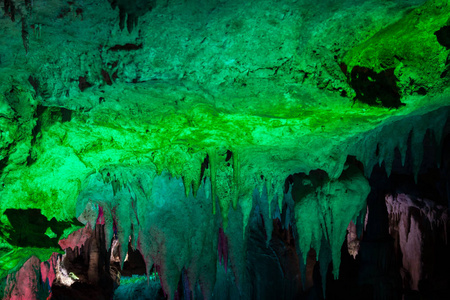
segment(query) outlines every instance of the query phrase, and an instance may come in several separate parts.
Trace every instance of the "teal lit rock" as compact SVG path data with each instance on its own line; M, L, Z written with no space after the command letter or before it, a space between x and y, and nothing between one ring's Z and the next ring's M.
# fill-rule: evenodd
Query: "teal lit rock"
M422 193L448 208L448 144L450 104L450 45L448 41L450 4L448 0L380 1L327 0L196 1L192 0L25 1L5 0L0 9L0 239L0 281L10 279L34 255L33 263L47 263L52 253L67 254L60 262L78 256L97 262L104 272L109 264L101 261L115 251L119 259L112 281L131 263L126 259L131 249L141 254L148 279L157 273L165 296L175 298L180 289L193 295L254 298L285 283L265 285L257 259L272 261L269 274L280 274L300 285L312 278L312 256L320 265L322 292L326 293L328 271L339 281L340 270L349 264L342 255L349 222L358 220L358 238L365 239L363 225L370 197L389 192ZM122 291L142 282L126 273ZM283 239L286 253L282 254L275 242Z

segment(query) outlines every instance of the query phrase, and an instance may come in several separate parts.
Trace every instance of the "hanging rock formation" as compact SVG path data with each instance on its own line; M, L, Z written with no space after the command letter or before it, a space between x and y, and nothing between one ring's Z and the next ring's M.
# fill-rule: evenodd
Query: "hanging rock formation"
M430 200L424 199L419 199L403 194L394 195L386 195L386 204L389 215L389 228L390 234L394 237L397 249L398 256L402 257L402 273L404 288L412 290L419 290L419 283L421 279L433 277L434 264L440 263L435 260L435 248L439 247L448 243L447 239L448 237L447 232L449 224L448 209ZM423 261L427 261L428 265L424 267Z
M450 201L450 97L449 0L410 0L388 1L364 0L214 0L82 0L5 0L0 3L0 240L0 289L5 298L100 299L145 293L159 299L331 299L392 298L448 294L447 252L446 210Z

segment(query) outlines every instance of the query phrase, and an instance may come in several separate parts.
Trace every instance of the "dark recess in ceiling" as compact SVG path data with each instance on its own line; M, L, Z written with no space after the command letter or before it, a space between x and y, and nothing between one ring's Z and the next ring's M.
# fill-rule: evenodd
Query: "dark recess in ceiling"
M131 33L133 29L137 24L138 18L144 15L149 11L150 11L154 8L156 4L156 0L108 0L111 4L111 6L114 10L117 6L119 9L119 15L120 19L119 24L121 30L123 30L125 26L125 20L129 33Z

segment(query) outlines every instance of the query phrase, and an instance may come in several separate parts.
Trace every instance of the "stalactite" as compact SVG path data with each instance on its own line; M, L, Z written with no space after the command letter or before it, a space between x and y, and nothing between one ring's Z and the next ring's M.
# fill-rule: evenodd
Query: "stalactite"
M240 193L240 163L238 150L234 149L232 154L233 164L233 184L234 192L233 205L233 209L237 209Z
M76 248L81 248L81 246L85 244L88 239L90 239L93 234L93 232L91 227L88 222L85 227L78 230L69 235L68 237L59 241L59 244L62 250L70 249L74 252Z
M37 300L37 287L40 280L39 272L39 268L40 262L38 258L33 256L26 261L19 271L8 275L7 280L4 300L15 300L24 299ZM16 284L20 282L20 285Z
M29 43L28 24L28 20L26 16L24 16L21 18L22 28L21 32L23 44L25 49L25 53L28 54L29 48Z
M225 234L222 228L219 228L219 232L218 237L219 235L218 246L218 257L220 265L222 262L222 257L225 270L227 273L228 257L228 239Z
M446 229L448 222L447 208L437 204L431 200L415 198L404 194L386 195L385 201L390 221L389 233L393 236L401 252L403 272L402 273L404 284L406 289L419 290L419 281L425 276L422 265L424 252L426 251L425 247L432 247L435 245L425 245L424 239L428 239L430 235L434 235L434 243L438 240L439 232L443 232L446 239Z
M4 6L5 14L9 15L11 19L11 21L15 22L15 6L13 1L11 0L4 0Z
M331 247L330 249L330 244L327 240L325 236L322 236L321 244L320 249L320 254L318 258L318 259L320 266L320 270L322 281L322 290L324 298L326 298L326 297L327 275L329 266L332 261L336 261L336 259L332 257L333 255Z
M227 236L228 255L230 263L230 268L234 275L236 285L238 289L242 291L246 276L247 244L246 246L247 241L245 238L245 225L243 222L243 215L241 211L237 209L238 210L231 210L229 216L229 225L225 232Z
M208 154L209 156L209 166L210 170L211 186L211 194L213 209L213 214L217 213L216 212L216 204L215 200L217 195L216 194L217 187L216 184L217 184L216 177L216 167L217 159L215 150L214 149Z
M183 291L183 295L185 300L190 300L191 298L191 290L189 281L186 270L184 268L182 271L182 279Z
M181 178L172 177L166 172L156 176L147 174L154 172L152 168L148 168L139 173L134 172L132 177L126 169L117 169L113 172L108 170L109 176L120 183L121 188L114 189L110 183L104 184L101 174L93 174L93 178L88 179L85 193L80 194L79 203L81 207L87 200L83 197L88 197L102 208L105 219L105 232L108 233L108 212L110 212L117 230L118 241L122 245L121 258L122 264L128 248L128 241L137 233L137 247L143 256L148 275L153 264L157 266L160 279L165 291L170 298L174 297L182 269L186 268L190 283L200 281L207 294L214 285L214 281L210 283L212 268L206 274L199 276L199 272L203 272L217 263L218 235L219 229L216 224L216 215L211 214L212 203L211 194L211 184L209 180L202 182L195 198L191 191L187 198ZM227 266L228 260L228 241L222 234L221 245L221 253ZM173 216L179 211L186 211L181 220L179 215ZM178 222L185 221L187 225L180 228ZM152 186L142 186L147 184Z
M423 140L428 130L433 130L437 145L440 145L443 131L446 121L447 113L443 113L439 109L426 112L422 114L410 116L404 119L391 120L382 126L380 126L369 132L362 138L350 149L349 154L355 155L357 159L363 163L365 175L369 179L375 164L381 165L384 162L387 174L390 175L394 158L394 152L396 148L400 151L403 167L406 162L407 151L410 150L412 155L411 158L412 170L416 180L420 169L423 157ZM408 139L410 136L411 142L408 147ZM396 132L396 136L392 136L391 132Z
M296 223L299 239L299 246L302 253L307 253L311 247L316 250L317 260L320 260L321 250L326 248L322 246L323 237L329 244L333 265L333 273L336 280L339 275L340 257L340 253L342 242L345 238L346 229L350 220L355 219L365 205L365 201L370 189L367 180L354 168L351 167L346 170L338 181L330 181L321 186L317 186L314 192L305 195L300 199L296 199L295 211ZM303 256L304 264L306 264L306 257ZM324 253L323 257L327 257Z

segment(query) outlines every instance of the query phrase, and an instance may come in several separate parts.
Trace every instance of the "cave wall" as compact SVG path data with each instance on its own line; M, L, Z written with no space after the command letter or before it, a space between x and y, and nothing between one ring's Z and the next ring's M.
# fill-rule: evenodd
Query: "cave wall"
M357 300L365 293L375 299L445 294L447 237L449 194L449 36L448 0L360 1L277 1L111 0L107 1L5 0L0 5L0 290L9 299L61 297L70 290L75 297L110 297L116 289L124 297L140 293L155 298L286 299L336 297L346 293Z

